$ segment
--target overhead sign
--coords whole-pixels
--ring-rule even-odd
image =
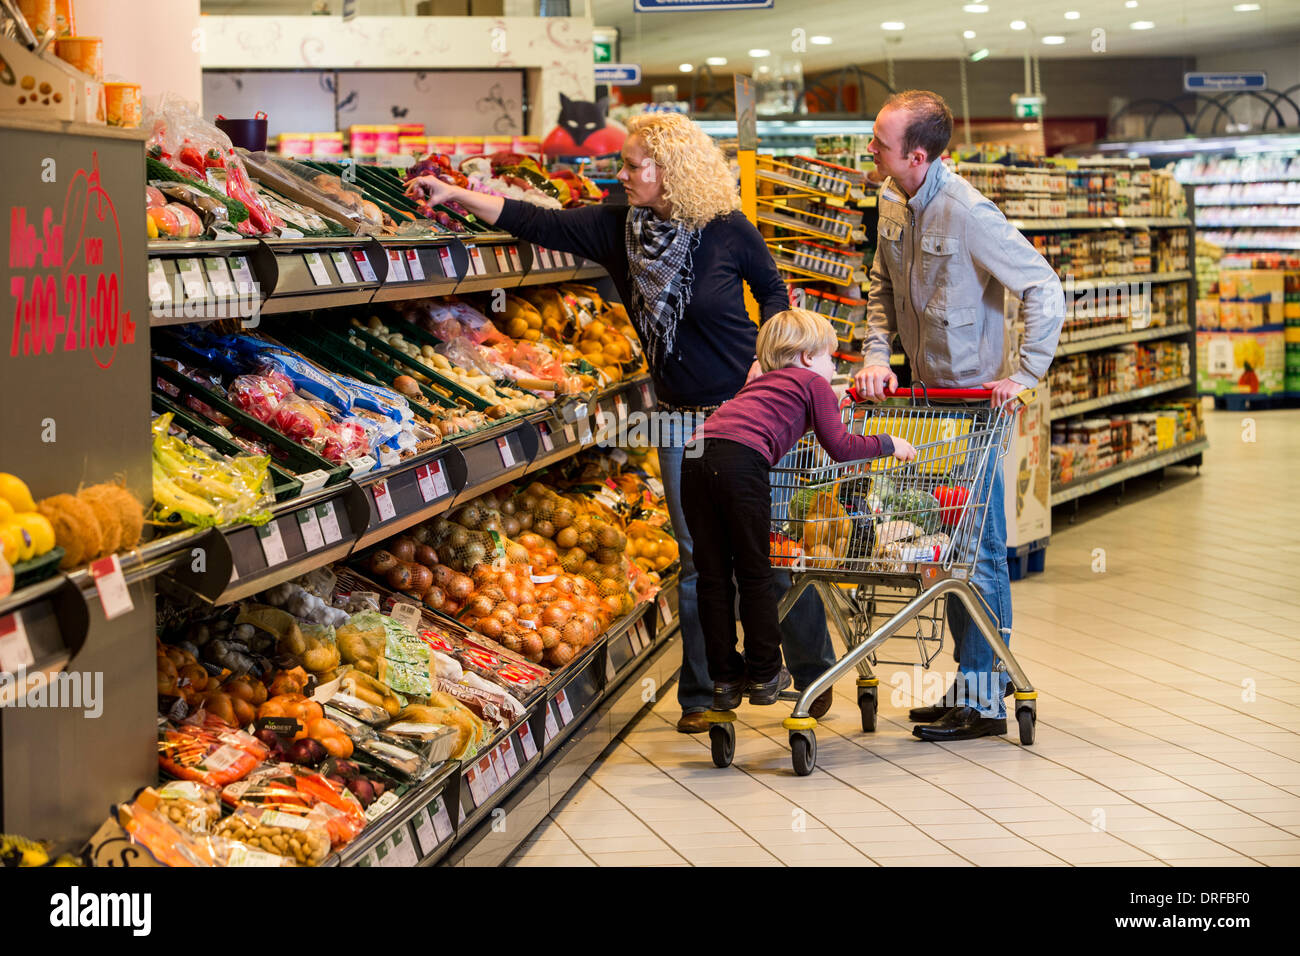
[[[663,12],[768,9],[773,8],[774,0],[634,0],[634,12]]]
[[[594,69],[594,83],[601,85],[627,85],[633,86],[641,84],[641,69],[638,64],[597,64]]]
[[[600,64],[607,64],[613,61],[613,43],[610,41],[594,40],[593,44],[594,62]]]
[[[1042,119],[1045,97],[1041,95],[1019,94],[1014,94],[1012,98],[1016,119],[1031,120]]]
[[[1191,72],[1184,74],[1184,90],[1190,92],[1216,92],[1254,90],[1262,90],[1267,88],[1267,73],[1262,72],[1229,72],[1225,73]]]

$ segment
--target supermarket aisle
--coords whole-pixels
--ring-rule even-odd
[[[735,766],[719,771],[710,762],[707,737],[675,734],[676,700],[669,691],[513,858],[512,865],[1300,865],[1300,644],[1300,544],[1296,540],[1294,463],[1300,456],[1300,411],[1254,414],[1257,441],[1244,443],[1242,414],[1209,413],[1211,449],[1201,478],[1177,477],[1160,493],[1133,487],[1126,504],[1073,526],[1059,525],[1048,552],[1048,573],[1015,583],[1015,651],[1040,692],[1038,743],[1023,749],[1011,737],[937,746],[912,739],[904,701],[882,694],[879,732],[861,734],[851,676],[839,685],[836,706],[818,729],[818,769],[806,779],[792,775],[780,707],[742,709]],[[881,667],[882,692],[897,668]]]

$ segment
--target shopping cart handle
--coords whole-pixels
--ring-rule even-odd
[[[992,390],[983,388],[921,388],[885,389],[886,398],[898,397],[932,398],[942,400],[988,400]],[[845,392],[855,404],[866,401],[856,387],[851,387]]]

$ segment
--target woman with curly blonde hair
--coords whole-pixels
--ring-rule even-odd
[[[645,348],[659,403],[659,454],[665,492],[680,553],[679,613],[683,639],[683,666],[677,693],[684,712],[677,729],[688,734],[708,731],[704,714],[713,698],[696,598],[696,574],[680,496],[681,464],[685,448],[697,424],[736,394],[758,368],[755,353],[757,329],[745,310],[743,284],[747,283],[766,320],[789,307],[788,293],[759,232],[741,213],[735,180],[720,149],[691,119],[677,113],[650,113],[630,119],[618,178],[625,188],[629,205],[595,205],[560,211],[456,187],[430,175],[411,180],[407,191],[439,204],[454,199],[484,221],[550,249],[574,253],[599,263],[608,271]],[[784,622],[786,660],[797,686],[810,682],[834,662],[823,610],[810,589]],[[813,714],[820,717],[831,702],[828,694]]]

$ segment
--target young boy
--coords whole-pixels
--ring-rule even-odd
[[[699,456],[685,455],[682,468],[682,504],[692,538],[698,578],[698,604],[714,691],[713,710],[733,710],[747,692],[752,704],[771,705],[791,682],[791,674],[782,666],[777,596],[769,558],[770,498],[769,472],[810,428],[832,459],[843,462],[890,456],[909,462],[917,453],[906,440],[888,435],[856,436],[846,431],[830,381],[834,374],[835,333],[828,320],[812,311],[793,309],[776,314],[758,331],[757,356],[763,372],[709,418],[693,437],[704,446]],[[744,636],[744,658],[736,649],[734,606],[738,587]]]

